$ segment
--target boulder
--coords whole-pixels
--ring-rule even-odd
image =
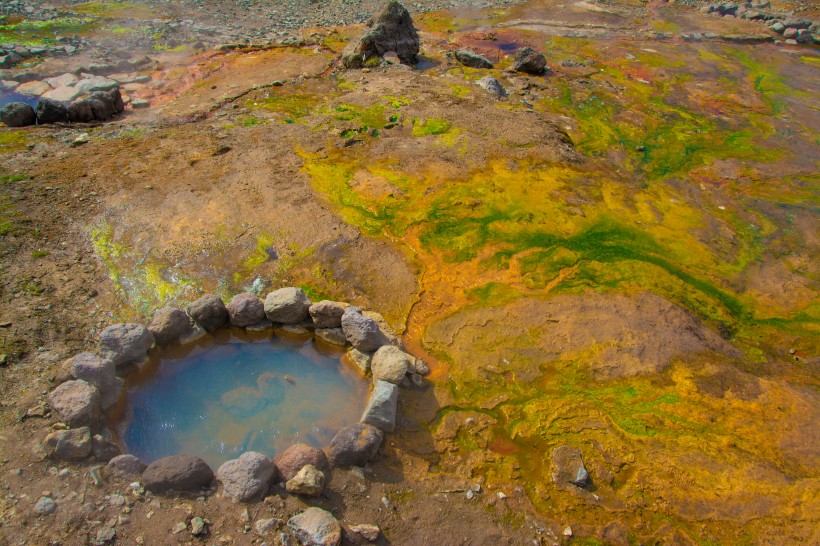
[[[308,297],[300,288],[292,287],[286,287],[270,292],[266,297],[264,303],[264,310],[265,314],[269,320],[275,323],[286,324],[293,324],[303,322],[309,315],[309,310],[311,303]]]
[[[98,91],[89,96],[86,100],[90,106],[94,116],[94,120],[99,121],[106,121],[115,115],[116,111],[116,107],[114,99],[109,93],[102,91]]]
[[[316,339],[320,340],[328,344],[336,346],[343,347],[347,345],[347,341],[343,328],[322,328],[320,329],[316,329],[314,333]]]
[[[245,292],[236,295],[226,306],[229,316],[230,323],[234,326],[241,327],[249,326],[260,322],[266,318],[264,306],[261,300],[254,293]]]
[[[167,346],[177,342],[192,330],[191,319],[183,310],[169,307],[163,307],[155,311],[153,315],[152,321],[148,328],[154,336],[155,342],[160,347]]]
[[[114,80],[99,76],[91,76],[78,81],[73,85],[83,93],[90,93],[113,90],[118,87],[118,83]]]
[[[325,474],[312,465],[308,464],[301,468],[297,474],[291,479],[286,482],[286,489],[289,493],[310,496],[320,496],[324,490]]]
[[[154,344],[154,336],[145,326],[135,323],[122,323],[106,327],[100,335],[100,357],[111,360],[118,369],[128,364],[140,361],[146,356],[148,351]]]
[[[350,348],[345,355],[346,359],[356,367],[365,376],[370,373],[372,358],[373,354],[360,351],[355,348]]]
[[[119,445],[110,439],[100,434],[97,434],[92,437],[92,454],[98,462],[108,462],[115,457],[119,456],[121,452]]]
[[[216,479],[223,484],[223,494],[243,502],[248,502],[261,499],[267,494],[270,484],[276,473],[276,468],[271,460],[263,454],[250,451],[241,455],[236,459],[230,460],[222,464],[216,472]]]
[[[362,423],[374,426],[385,432],[394,432],[397,411],[398,393],[398,386],[392,383],[384,381],[376,381],[366,408],[363,413],[361,420]]]
[[[75,102],[67,107],[67,111],[70,123],[85,123],[94,121],[94,114],[90,103],[86,100],[81,100],[76,102]]]
[[[229,319],[228,312],[221,298],[213,294],[206,294],[190,304],[187,310],[189,315],[207,331],[212,332],[226,325]]]
[[[581,449],[565,445],[554,448],[552,455],[553,470],[552,476],[553,481],[557,484],[573,484],[579,487],[583,487],[589,483],[589,475],[584,465]]]
[[[62,75],[44,79],[44,81],[53,88],[59,88],[67,86],[71,86],[77,82],[78,80],[77,76],[71,73],[64,73]]]
[[[546,69],[546,59],[544,55],[528,47],[517,50],[513,64],[513,69],[517,71],[537,75],[542,74]]]
[[[286,482],[291,479],[305,466],[309,464],[324,472],[329,470],[329,464],[323,451],[305,444],[297,443],[289,447],[275,458],[274,462],[280,474]]]
[[[73,428],[86,426],[94,428],[99,425],[101,418],[100,392],[94,385],[82,380],[72,380],[64,383],[55,388],[48,396],[48,402],[58,419]]]
[[[92,438],[89,426],[66,430],[59,430],[49,434],[45,439],[44,444],[48,456],[61,460],[78,461],[85,459],[90,455],[92,448]]]
[[[138,480],[147,467],[138,457],[130,454],[124,454],[113,457],[104,468],[105,474],[113,478],[128,481]]]
[[[142,474],[141,483],[146,489],[156,494],[163,494],[172,492],[181,492],[198,493],[201,489],[209,486],[214,476],[210,467],[201,459],[197,457],[184,455],[176,455],[162,458],[149,464]]]
[[[43,124],[61,122],[68,122],[69,120],[66,106],[62,103],[53,99],[44,98],[39,100],[35,108],[35,112],[39,123]]]
[[[396,54],[402,63],[409,64],[416,64],[419,51],[419,38],[409,13],[404,6],[395,0],[390,0],[379,13],[373,16],[367,23],[368,28],[358,40],[354,40],[345,50],[342,55],[343,64],[348,68],[360,68],[392,51]]]
[[[323,300],[313,304],[309,308],[309,313],[313,321],[316,328],[336,328],[341,327],[341,319],[346,307],[337,302],[327,300]]]
[[[317,507],[310,507],[300,514],[292,517],[287,524],[288,529],[303,546],[337,546],[341,543],[342,531],[341,525],[331,513]]]
[[[363,311],[362,314],[366,317],[370,318],[376,322],[380,330],[386,339],[386,343],[404,349],[404,345],[402,339],[398,336],[380,313],[370,310],[372,311]]]
[[[116,368],[113,362],[88,352],[78,354],[72,359],[71,368],[71,374],[74,378],[83,380],[96,386],[100,392],[101,408],[106,410],[114,406],[120,399],[124,383],[121,379],[116,376]]]
[[[415,358],[394,346],[388,345],[384,345],[377,350],[373,356],[371,363],[371,370],[374,381],[382,380],[396,384],[400,384],[405,378],[407,371],[413,369],[411,366]]]
[[[503,86],[497,79],[490,76],[485,76],[477,81],[476,84],[477,85],[486,91],[499,98],[505,97],[507,93]]]
[[[77,98],[81,94],[80,91],[73,87],[63,86],[48,91],[42,95],[42,98],[52,99],[59,102],[64,103],[70,102]]]
[[[119,114],[123,112],[125,108],[125,104],[118,86],[106,92],[111,98],[113,102],[114,108],[114,113]]]
[[[347,340],[353,347],[363,352],[373,352],[383,345],[387,344],[387,338],[380,329],[377,322],[371,318],[362,315],[359,309],[354,307],[349,307],[345,311],[341,319],[341,323]]]
[[[356,423],[345,427],[338,431],[330,442],[329,451],[330,462],[334,465],[342,467],[351,466],[363,466],[374,458],[384,438],[383,432],[372,425],[360,423]]]
[[[467,49],[460,49],[455,52],[455,57],[461,64],[471,68],[482,69],[492,69],[493,65],[490,61],[481,55]]]
[[[18,127],[34,125],[36,122],[36,115],[34,109],[26,103],[20,102],[11,102],[0,108],[0,120],[6,125],[10,127]]]

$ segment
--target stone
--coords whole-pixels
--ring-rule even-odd
[[[150,102],[146,100],[142,99],[136,99],[138,100],[133,100],[131,103],[131,107],[134,109],[142,109],[147,108],[150,106]]]
[[[245,292],[236,295],[226,306],[229,316],[230,323],[234,326],[241,327],[249,326],[260,322],[265,319],[265,311],[263,303],[255,294],[249,292]]]
[[[787,39],[793,39],[797,37],[798,33],[798,29],[794,28],[786,28],[784,32],[783,33],[783,37]]]
[[[286,489],[289,493],[310,496],[320,496],[324,489],[325,478],[325,474],[312,465],[308,464],[301,468],[297,474],[291,479],[286,482]]]
[[[94,114],[90,103],[86,100],[81,100],[72,104],[67,107],[67,111],[70,123],[86,123],[94,120]]]
[[[376,381],[366,408],[363,414],[360,422],[374,426],[385,432],[394,432],[397,411],[398,393],[398,386],[392,383],[384,381]]]
[[[45,98],[39,100],[35,108],[35,113],[37,116],[39,123],[43,124],[61,122],[68,122],[69,120],[66,106],[57,100]]]
[[[119,88],[118,86],[106,92],[108,96],[112,99],[114,107],[114,113],[118,114],[123,112],[125,108],[125,104]]]
[[[71,102],[81,95],[81,93],[77,88],[66,86],[62,86],[50,90],[43,94],[42,98],[52,99],[62,103]]]
[[[50,86],[46,83],[42,81],[28,81],[23,83],[16,88],[16,92],[22,94],[32,96],[39,96],[43,94],[49,90]]]
[[[355,348],[350,348],[345,355],[345,358],[351,363],[365,376],[370,373],[372,358],[372,354],[360,351]]]
[[[276,468],[273,463],[268,457],[261,453],[250,451],[242,454],[236,459],[226,461],[217,469],[216,478],[223,486],[223,494],[243,502],[249,502],[263,498],[268,492],[270,483],[276,475]]]
[[[376,542],[379,538],[381,532],[380,528],[376,525],[368,524],[359,524],[350,526],[350,531],[361,536],[370,542]]]
[[[261,535],[265,535],[272,529],[279,527],[282,523],[282,521],[276,518],[267,518],[261,519],[255,521],[254,528],[257,534]]]
[[[92,436],[92,454],[97,461],[102,462],[108,462],[121,454],[121,450],[118,444],[100,434]]]
[[[34,125],[36,122],[36,115],[34,109],[28,104],[21,102],[11,102],[0,108],[0,120],[6,125],[10,127],[20,127]]]
[[[53,88],[57,89],[58,88],[74,85],[79,80],[77,76],[71,73],[66,73],[59,76],[44,79],[44,81]]]
[[[116,111],[115,99],[109,93],[103,92],[95,92],[86,99],[85,99],[90,106],[93,113],[94,120],[99,121],[106,121],[115,115]]]
[[[366,317],[370,318],[376,322],[380,330],[386,339],[386,344],[394,345],[404,350],[404,345],[401,339],[393,330],[381,314],[374,311],[363,311],[362,314]]]
[[[557,484],[573,484],[579,487],[583,487],[589,483],[589,475],[584,465],[581,449],[565,445],[554,448],[552,455],[553,468],[552,477],[553,481]]]
[[[200,516],[196,516],[190,521],[191,527],[191,535],[196,536],[202,536],[207,535],[208,531],[206,523],[204,519]]]
[[[774,22],[769,28],[775,32],[781,34],[785,31],[786,27],[785,26],[782,22],[778,21]]]
[[[476,84],[477,85],[486,91],[499,98],[505,97],[507,93],[503,86],[497,79],[490,76],[485,76],[477,81]]]
[[[341,525],[331,513],[317,507],[310,507],[303,512],[291,518],[287,524],[289,530],[303,546],[338,546],[341,542],[342,532]]]
[[[54,513],[57,508],[57,504],[51,497],[47,496],[41,496],[35,504],[33,511],[36,515],[50,515]]]
[[[395,53],[403,64],[416,64],[419,51],[419,38],[409,13],[405,7],[396,0],[390,0],[379,13],[373,16],[367,23],[367,29],[359,39],[352,41],[342,54],[342,62],[346,68],[362,68],[391,51]]]
[[[309,310],[311,303],[307,295],[300,288],[292,287],[286,287],[270,292],[266,297],[264,303],[264,310],[265,314],[269,320],[275,323],[286,324],[294,324],[302,322],[309,316]]]
[[[81,79],[74,84],[75,87],[83,93],[92,93],[100,91],[108,91],[117,87],[118,83],[114,80],[100,76],[93,76]]]
[[[203,488],[208,487],[214,478],[213,471],[203,460],[197,457],[185,455],[175,455],[161,458],[148,465],[141,477],[141,484],[149,491],[156,494],[164,494],[172,492],[180,492],[197,493]]]
[[[153,315],[152,321],[148,328],[153,335],[156,343],[159,347],[167,346],[177,342],[192,329],[191,319],[183,310],[169,307],[164,307],[156,310]]]
[[[346,306],[334,301],[326,300],[322,300],[309,306],[309,313],[317,329],[330,328],[336,328],[341,327],[341,318],[345,310]]]
[[[492,69],[493,65],[490,61],[481,55],[467,49],[459,49],[454,54],[455,58],[463,65],[473,68],[480,69]]]
[[[292,445],[276,457],[274,462],[282,478],[287,481],[295,477],[304,466],[309,464],[324,472],[329,470],[329,464],[326,456],[323,451],[305,444],[299,443]]]
[[[106,527],[99,530],[96,534],[95,538],[93,542],[93,546],[106,546],[114,544],[116,541],[116,530],[112,527]]]
[[[429,366],[427,364],[423,359],[414,358],[412,366],[414,369],[415,373],[421,376],[427,376],[430,372]]]
[[[49,434],[45,439],[44,443],[47,454],[51,457],[62,460],[75,461],[79,461],[86,458],[90,455],[92,447],[92,441],[91,432],[89,427],[83,427],[67,430],[59,430]]]
[[[546,59],[544,55],[528,47],[517,50],[512,67],[516,71],[537,75],[543,74],[547,67]]]
[[[330,442],[329,451],[330,462],[334,465],[342,467],[353,466],[363,466],[374,458],[384,438],[384,433],[374,426],[362,423],[357,423],[345,427],[339,430]]]
[[[47,401],[59,420],[65,422],[70,427],[81,427],[86,426],[94,428],[99,425],[101,418],[101,410],[99,390],[95,386],[84,380],[72,380],[64,383],[55,388],[48,396]]]
[[[105,474],[115,479],[120,479],[126,481],[138,480],[147,467],[147,465],[134,455],[128,454],[123,454],[112,458],[105,467]]]
[[[74,378],[86,381],[97,387],[100,392],[101,402],[101,408],[105,411],[117,404],[121,396],[124,382],[116,376],[116,368],[113,362],[88,352],[83,352],[74,357],[71,364],[71,374]]]
[[[347,340],[343,329],[339,327],[340,328],[326,328],[316,329],[314,333],[316,339],[320,340],[328,344],[343,347],[347,345]]]
[[[347,308],[342,316],[341,321],[345,336],[349,343],[355,348],[363,352],[373,352],[383,345],[387,344],[387,338],[380,329],[376,321],[361,314],[359,310],[354,307]]]
[[[118,369],[125,365],[139,361],[145,358],[149,349],[154,345],[154,336],[145,326],[135,323],[122,323],[109,326],[102,331],[99,344],[101,357],[112,361]]]
[[[226,325],[229,320],[228,312],[222,300],[219,296],[212,294],[206,294],[195,301],[188,306],[187,311],[190,316],[208,332],[212,332]]]
[[[371,371],[374,381],[382,380],[397,384],[401,383],[405,378],[406,374],[411,368],[411,364],[414,358],[400,349],[391,345],[384,345],[377,350],[373,356],[371,363]]]

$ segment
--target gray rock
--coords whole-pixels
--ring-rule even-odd
[[[108,546],[114,544],[116,541],[116,532],[115,528],[111,527],[106,527],[99,530],[96,534],[93,543],[92,541],[93,546]]]
[[[342,54],[343,64],[348,68],[360,68],[392,51],[396,53],[402,63],[409,64],[416,64],[419,51],[419,38],[409,13],[404,6],[395,0],[390,0],[378,14],[374,15],[367,24],[368,30],[357,40],[352,41]]]
[[[317,507],[310,507],[300,514],[290,518],[287,524],[289,530],[303,546],[338,546],[341,542],[342,531],[341,526],[334,516],[329,512]]]
[[[361,314],[358,309],[354,307],[347,308],[342,316],[341,321],[345,336],[349,343],[355,348],[363,352],[373,352],[383,345],[387,344],[387,338],[380,329],[376,321]]]
[[[39,100],[35,108],[35,113],[39,123],[43,124],[61,122],[68,122],[69,119],[66,107],[63,103],[53,99],[44,98]]]
[[[44,79],[45,82],[53,88],[55,89],[75,84],[78,80],[77,76],[71,73],[64,73],[62,75]]]
[[[261,535],[265,535],[272,529],[274,529],[282,525],[282,521],[276,518],[267,518],[263,519],[259,519],[254,523],[254,527],[257,534]]]
[[[79,90],[73,87],[63,86],[48,91],[42,95],[42,98],[52,99],[61,103],[65,103],[70,102],[77,98],[81,93]]]
[[[347,344],[347,340],[343,328],[322,328],[320,329],[316,329],[314,333],[316,339],[320,340],[328,344],[343,347]]]
[[[286,482],[291,479],[305,466],[309,464],[324,472],[329,469],[329,464],[326,456],[323,451],[305,444],[297,443],[289,447],[275,458],[274,462],[280,474]]]
[[[92,439],[89,427],[82,427],[74,429],[56,431],[48,435],[45,439],[44,444],[47,454],[51,457],[63,460],[76,461],[82,460],[86,458],[90,455],[92,447]]]
[[[104,411],[114,406],[120,399],[124,383],[121,379],[116,376],[116,368],[113,362],[88,352],[83,352],[74,357],[71,364],[71,373],[74,378],[83,380],[96,386],[100,392],[101,402],[101,407]]]
[[[121,454],[121,450],[118,444],[100,434],[92,436],[92,454],[97,461],[102,462],[108,462]]]
[[[141,476],[141,483],[148,490],[156,494],[163,494],[171,492],[184,492],[197,493],[203,488],[208,487],[214,478],[213,471],[203,460],[197,457],[184,455],[176,455],[162,458],[149,464]]]
[[[350,531],[361,536],[370,542],[376,542],[380,536],[381,532],[380,528],[376,525],[368,524],[359,524],[350,526]]]
[[[769,28],[775,32],[778,33],[782,34],[785,30],[786,29],[785,25],[781,22],[779,21],[774,22]]]
[[[372,354],[363,352],[355,348],[350,348],[346,354],[347,359],[365,376],[370,373],[372,358]]]
[[[107,91],[115,89],[118,85],[116,81],[100,76],[94,76],[82,79],[75,83],[75,87],[84,93],[91,93],[101,91]]]
[[[383,432],[374,426],[367,424],[358,423],[344,427],[338,431],[330,442],[329,451],[330,462],[334,465],[343,467],[350,466],[363,466],[375,457],[384,437]]]
[[[263,498],[268,493],[269,485],[276,473],[276,468],[271,460],[267,456],[253,451],[244,453],[237,458],[223,463],[216,472],[216,479],[223,484],[223,494],[243,502],[249,502]]]
[[[504,97],[508,94],[502,85],[497,79],[490,76],[485,76],[476,82],[476,86],[477,85],[486,91],[494,95],[499,98]]]
[[[291,479],[286,482],[286,489],[289,493],[310,496],[320,496],[324,490],[325,474],[312,465],[308,464],[301,468],[297,474]]]
[[[143,325],[135,323],[114,324],[105,328],[100,336],[100,356],[104,359],[111,360],[118,369],[124,366],[144,359],[148,351],[154,344],[153,334]]]
[[[221,298],[213,294],[206,294],[195,301],[187,308],[188,314],[208,332],[214,331],[226,325],[229,320],[228,312]]]
[[[178,342],[180,338],[192,331],[191,319],[183,310],[169,307],[163,307],[154,312],[152,321],[148,328],[154,336],[155,342],[160,347],[167,346]]]
[[[36,122],[36,115],[34,109],[26,103],[20,102],[11,102],[0,108],[0,121],[10,127],[18,127],[34,125]]]
[[[50,515],[54,513],[57,509],[57,505],[55,501],[50,497],[46,496],[41,496],[35,504],[33,511],[36,515]]]
[[[517,50],[513,64],[513,69],[517,71],[537,75],[542,74],[546,69],[546,59],[544,55],[528,47]]]
[[[579,487],[584,487],[589,481],[589,475],[583,463],[582,453],[580,449],[566,445],[562,445],[554,449],[552,455],[553,468],[552,477],[553,481],[557,484],[573,484]]]
[[[337,302],[327,300],[323,300],[313,304],[309,308],[309,313],[313,321],[316,328],[336,328],[341,327],[341,319],[346,307]]]
[[[404,345],[401,339],[393,330],[381,314],[374,311],[363,311],[362,314],[367,317],[373,319],[377,324],[380,330],[386,339],[388,344],[398,347],[404,351]]]
[[[90,105],[93,115],[95,121],[105,121],[116,115],[116,106],[114,98],[108,92],[95,92],[85,100]]]
[[[81,100],[72,104],[67,107],[67,111],[70,123],[86,123],[94,120],[94,114],[90,103],[86,100]]]
[[[229,316],[230,323],[234,326],[241,327],[249,326],[260,322],[266,318],[264,306],[261,300],[254,293],[245,292],[236,295],[226,306]]]
[[[204,519],[199,516],[197,516],[191,519],[191,531],[190,531],[193,536],[202,536],[207,535],[208,531],[206,523]]]
[[[361,422],[367,424],[374,426],[385,432],[394,432],[397,410],[398,392],[398,386],[392,383],[384,381],[376,381],[370,398],[367,406],[361,418]]]
[[[133,455],[129,454],[123,454],[112,458],[105,467],[105,474],[115,479],[120,479],[126,481],[138,480],[147,467],[140,459]]]
[[[455,57],[461,64],[472,68],[481,69],[492,69],[493,65],[490,61],[481,55],[467,49],[460,49],[455,52]]]
[[[101,410],[99,390],[94,385],[82,380],[75,380],[65,382],[54,389],[48,396],[48,402],[58,419],[75,428],[86,426],[93,428],[97,427],[101,420]]]
[[[374,381],[387,381],[396,384],[401,383],[405,378],[406,374],[411,368],[411,364],[415,359],[410,355],[401,350],[396,347],[390,345],[386,345],[379,348],[373,356],[371,363],[371,370]]]
[[[269,320],[275,323],[286,324],[293,324],[303,322],[309,315],[309,310],[311,303],[308,297],[300,288],[292,287],[286,287],[270,292],[266,297],[264,303],[264,310],[265,314]]]

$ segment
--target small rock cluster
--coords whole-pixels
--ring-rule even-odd
[[[512,67],[513,71],[537,75],[543,74],[549,70],[545,56],[529,47],[525,47],[518,50],[514,58]],[[452,54],[458,62],[467,67],[479,69],[494,69],[493,63],[483,56],[468,49],[459,49]],[[476,85],[493,95],[500,98],[506,96],[507,92],[499,81],[491,76],[486,76],[476,81]]]
[[[700,8],[702,12],[728,18],[740,18],[767,24],[772,31],[782,35],[786,44],[795,45],[802,43],[820,44],[820,24],[804,19],[797,18],[790,14],[777,13],[770,10],[771,6],[769,0],[761,0],[742,3],[726,2],[718,4],[711,4]]]
[[[113,81],[114,86],[107,90],[100,90],[91,93],[88,97],[66,104],[71,99],[70,94],[58,95],[53,95],[61,98],[51,98],[44,95],[37,103],[34,108],[23,102],[11,102],[0,108],[0,121],[10,127],[19,127],[37,124],[45,124],[63,122],[81,122],[104,121],[124,111],[125,105],[118,85]]]

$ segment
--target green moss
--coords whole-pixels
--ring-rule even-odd
[[[87,34],[98,28],[97,20],[86,18],[63,18],[48,21],[28,20],[13,24],[0,24],[0,42],[9,42],[29,46],[56,45],[58,37]]]
[[[444,119],[434,118],[423,120],[417,118],[413,120],[412,135],[416,137],[428,135],[440,135],[446,133],[451,129],[452,125],[450,122]]]
[[[36,250],[31,253],[31,255],[32,259],[36,259],[49,256],[51,252],[40,250]]]
[[[145,5],[131,2],[115,0],[113,1],[105,1],[91,2],[66,6],[60,9],[71,11],[83,15],[105,19],[158,19],[162,18],[159,12]]]
[[[28,143],[27,139],[27,135],[24,131],[12,129],[8,129],[0,131],[0,154],[10,153],[26,149]]]

